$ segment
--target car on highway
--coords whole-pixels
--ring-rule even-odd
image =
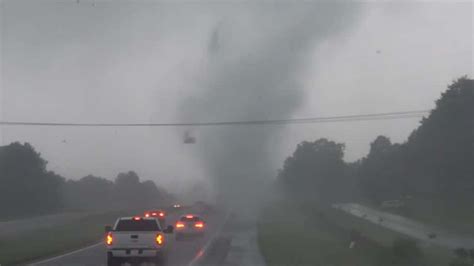
[[[142,217],[137,216],[133,217],[124,217],[118,218],[113,227],[109,225],[105,227],[106,234],[105,238],[105,242],[107,249],[107,266],[116,266],[126,262],[133,263],[151,262],[157,265],[165,265],[167,257],[167,242],[164,234],[173,233],[173,227],[169,226],[163,230],[160,225],[157,219],[152,217]]]
[[[188,214],[180,217],[176,223],[175,228],[176,232],[175,233],[175,239],[179,241],[187,237],[200,237],[204,236],[206,229],[206,224],[204,220],[200,216],[193,214]]]
[[[160,223],[161,227],[164,228],[166,227],[166,212],[162,210],[152,210],[144,213],[144,216],[147,217],[153,217],[157,219]]]

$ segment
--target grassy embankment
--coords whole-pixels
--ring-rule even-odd
[[[0,239],[0,265],[6,265],[19,264],[59,254],[98,242],[102,237],[104,233],[104,225],[113,223],[117,217],[129,214],[129,212],[121,211],[115,211],[98,214],[92,214],[66,223],[60,226],[23,232]]]
[[[396,253],[392,247],[394,241],[405,237],[399,234],[361,219],[328,207],[303,207],[286,202],[280,202],[274,206],[266,208],[261,217],[258,226],[259,232],[258,239],[261,250],[268,266],[292,265],[335,266],[350,265],[373,266],[409,265],[404,256]],[[417,266],[425,266],[448,265],[452,258],[451,251],[436,247],[424,247],[420,249],[421,253],[416,261]],[[353,249],[349,248],[351,230],[357,230],[363,237]]]
[[[434,198],[430,199],[416,198],[405,201],[405,206],[400,208],[384,209],[380,208],[380,206],[372,206],[378,209],[382,209],[384,211],[390,212],[419,221],[426,224],[432,225],[454,232],[465,235],[469,235],[474,237],[474,207],[469,200],[464,201],[460,200],[456,202],[451,202]]]

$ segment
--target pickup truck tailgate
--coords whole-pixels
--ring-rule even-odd
[[[113,235],[114,237],[113,248],[156,248],[160,246],[156,243],[156,238],[159,232],[114,232]]]

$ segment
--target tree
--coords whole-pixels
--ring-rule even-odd
[[[404,155],[407,159],[407,166],[410,170],[412,178],[418,178],[421,184],[430,188],[430,192],[449,197],[449,195],[468,196],[473,194],[474,190],[474,80],[462,77],[452,83],[436,102],[436,106],[427,118],[423,119],[419,128],[411,134],[406,144]]]
[[[330,202],[345,196],[347,192],[348,179],[345,178],[345,164],[343,160],[344,150],[344,144],[331,141],[324,139],[320,139],[314,142],[309,142],[305,141],[299,144],[292,156],[286,159],[283,168],[279,174],[280,183],[294,196],[306,200],[317,200],[326,202]]]
[[[401,145],[397,144],[392,144],[389,138],[385,136],[379,136],[371,143],[371,147],[368,155],[361,160],[360,167],[358,173],[358,178],[360,182],[361,189],[368,198],[375,201],[380,201],[400,198],[402,194],[406,193],[402,175],[403,177],[403,162],[401,156]]]
[[[35,150],[29,143],[23,144],[16,142],[6,146],[0,147],[0,208],[2,211],[0,215],[5,216],[48,212],[58,209],[61,205],[59,189],[65,178],[46,170],[47,162]]]
[[[474,80],[463,77],[452,83],[436,102],[436,107],[431,111],[430,115],[422,120],[420,126],[412,132],[407,141],[402,144],[392,144],[388,138],[380,135],[372,144],[368,156],[362,159],[358,174],[361,186],[366,196],[377,201],[401,196],[405,194],[413,194],[423,197],[440,197],[458,202],[465,202],[473,198],[474,186]],[[461,196],[464,200],[460,201]]]
[[[89,175],[77,180],[68,180],[64,185],[62,189],[65,207],[76,209],[93,209],[110,208],[112,199],[111,194],[113,190],[114,183],[111,181],[104,178]]]
[[[344,200],[344,196],[350,195],[351,185],[355,178],[348,178],[357,176],[358,189],[363,196],[377,202],[392,199],[396,199],[409,195],[421,198],[441,199],[444,203],[469,204],[474,198],[474,80],[463,76],[452,83],[436,102],[436,106],[427,117],[422,119],[420,126],[412,132],[407,141],[401,144],[393,144],[387,136],[379,136],[371,143],[369,154],[357,162],[348,164],[343,161],[344,145],[323,139],[313,142],[301,142],[293,155],[286,159],[283,167],[278,174],[278,183],[287,191],[296,197],[330,200]]]
[[[114,184],[113,196],[114,202],[117,206],[122,206],[126,208],[132,208],[139,205],[141,203],[141,199],[143,191],[141,189],[140,179],[138,175],[132,171],[124,173],[119,173],[115,179]]]
[[[118,174],[114,182],[101,177],[89,175],[77,180],[66,180],[61,176],[47,169],[47,163],[35,149],[28,143],[23,144],[16,142],[9,145],[0,147],[0,217],[11,217],[25,215],[32,215],[62,210],[81,210],[142,208],[159,206],[172,196],[163,189],[158,187],[152,180],[140,182],[140,177],[133,171]]]
[[[138,175],[133,171],[130,171],[126,173],[119,173],[117,176],[115,180],[115,184],[119,187],[123,186],[124,187],[131,187],[136,186],[140,183],[140,179]]]
[[[143,193],[144,199],[143,197],[144,202],[148,204],[153,203],[159,204],[158,203],[163,201],[164,200],[158,188],[155,183],[151,180],[146,180],[141,183],[141,185]]]
[[[163,196],[154,182],[150,180],[140,182],[140,178],[135,172],[131,171],[125,173],[119,173],[115,180],[114,191],[113,196],[115,204],[128,208],[145,207],[153,207],[158,206],[160,202],[164,202],[162,196]]]

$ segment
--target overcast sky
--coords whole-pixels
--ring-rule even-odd
[[[23,1],[1,1],[1,119],[5,121],[112,123],[155,123],[255,119],[271,119],[375,113],[431,109],[439,95],[453,79],[465,75],[473,76],[473,7],[471,2],[417,2],[389,3],[363,2],[349,8],[328,8],[334,18],[325,18],[316,2],[307,2],[322,19],[314,20],[305,13],[310,8],[267,2],[257,5],[242,1],[220,2],[208,1]],[[89,173],[113,179],[119,171],[134,170],[141,176],[174,187],[189,180],[204,179],[209,173],[209,164],[202,163],[201,151],[225,144],[222,138],[211,138],[220,134],[217,128],[190,128],[198,143],[191,145],[183,144],[182,137],[187,128],[93,128],[25,127],[3,126],[0,131],[3,145],[14,141],[29,142],[49,161],[49,168],[68,178],[79,178]],[[302,125],[273,126],[266,150],[274,172],[300,141],[326,137],[346,144],[345,160],[353,161],[366,155],[371,141],[378,135],[387,135],[395,142],[403,142],[419,123],[419,119],[395,120]],[[278,91],[264,90],[254,94],[245,89],[231,91],[237,105],[224,100],[214,109],[198,112],[186,106],[197,102],[205,106],[219,100],[220,91],[209,90],[202,84],[229,84],[229,79],[223,78],[221,68],[237,74],[245,69],[239,63],[256,64],[261,76],[281,72],[259,64],[268,58],[259,54],[283,53],[286,35],[298,40],[296,59],[284,57],[271,64],[291,65],[291,75],[279,75]],[[285,111],[277,112],[265,100],[275,93],[286,99],[294,99]],[[241,98],[255,95],[264,111],[242,112],[250,106],[240,104]],[[280,43],[274,40],[281,40],[282,47],[265,49]],[[310,41],[304,38],[307,34],[315,35]],[[290,88],[296,79],[298,88]]]

